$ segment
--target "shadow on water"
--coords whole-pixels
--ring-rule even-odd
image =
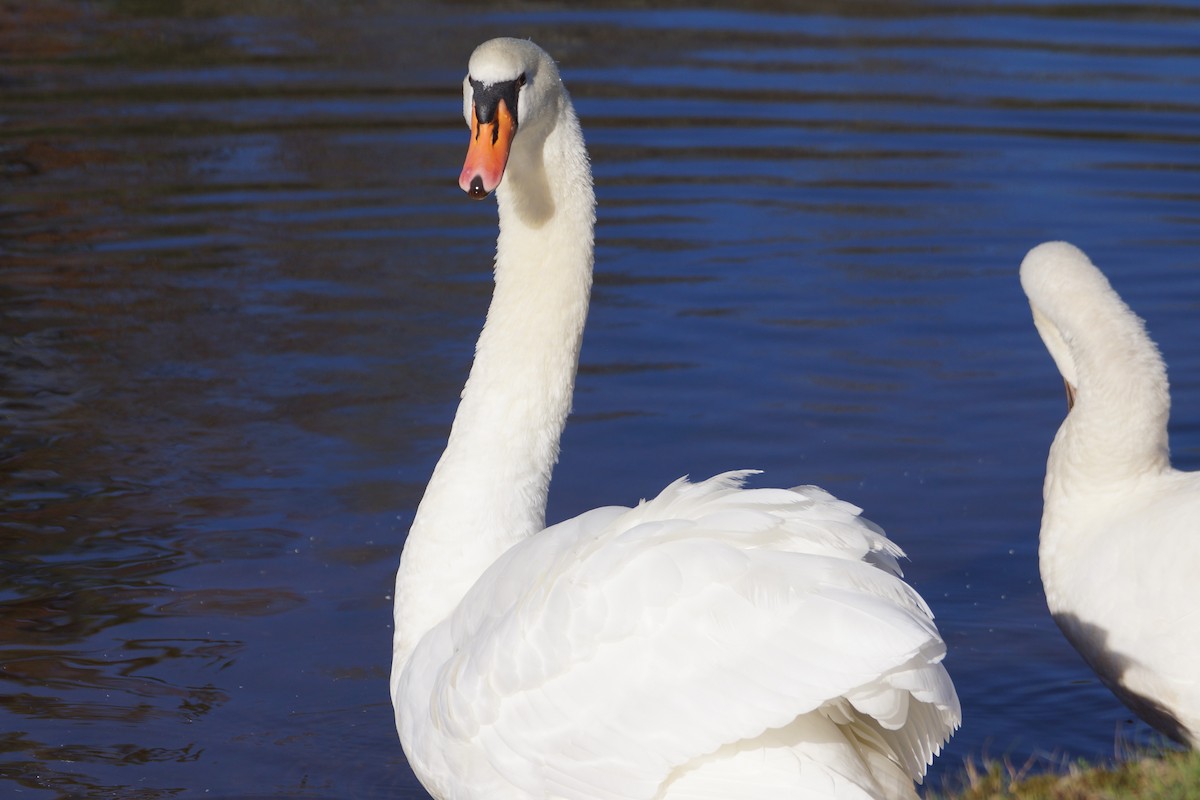
[[[31,798],[301,797],[422,797],[399,752],[387,698],[392,574],[406,527],[444,438],[489,293],[495,208],[464,201],[454,184],[466,140],[457,88],[471,47],[494,34],[529,35],[557,55],[576,100],[591,150],[600,201],[596,285],[575,406],[551,496],[553,520],[599,504],[633,502],[679,476],[761,466],[771,483],[818,483],[866,509],[913,557],[906,572],[937,612],[967,720],[934,773],[981,749],[1102,755],[1121,710],[1078,664],[1044,612],[1035,556],[1041,467],[1061,403],[1014,277],[1023,250],[1043,238],[1074,238],[1106,263],[1138,265],[1130,302],[1153,318],[1173,375],[1200,374],[1171,343],[1195,316],[1178,298],[1194,297],[1198,153],[1199,12],[1189,6],[824,3],[527,4],[181,0],[177,2],[33,0],[0,4],[0,731],[0,784]],[[1198,453],[1196,423],[1180,418],[1176,450]]]

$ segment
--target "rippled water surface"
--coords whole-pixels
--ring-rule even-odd
[[[469,202],[454,185],[466,145],[458,87],[473,45],[498,33],[532,37],[555,54],[576,100],[593,157],[599,201],[597,277],[577,396],[551,496],[551,519],[652,494],[675,477],[757,466],[770,484],[817,483],[866,508],[911,555],[907,576],[936,609],[967,719],[933,774],[942,777],[977,755],[1106,758],[1118,740],[1150,737],[1091,675],[1048,619],[1037,574],[1036,543],[1045,452],[1065,409],[1060,380],[1032,327],[1015,271],[1026,249],[1045,239],[1066,238],[1085,247],[1150,326],[1172,369],[1176,463],[1200,468],[1200,4],[766,3],[589,9],[568,3],[203,2],[14,2],[0,8],[0,795],[36,798],[422,798],[400,752],[388,700],[391,581],[405,531],[445,436],[489,293],[495,204]]]

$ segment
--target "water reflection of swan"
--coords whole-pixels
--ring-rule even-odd
[[[460,184],[477,198],[497,189],[500,223],[493,298],[449,439],[412,524],[397,576],[392,696],[401,741],[418,778],[436,798],[914,797],[913,784],[960,721],[958,699],[941,661],[945,650],[925,602],[897,576],[898,548],[852,507],[813,487],[789,490],[740,488],[746,473],[728,473],[694,485],[682,479],[634,508],[606,506],[543,530],[548,484],[571,399],[592,273],[594,202],[588,157],[570,99],[549,56],[530,42],[498,38],[476,49],[464,87],[464,109],[472,137]]]
[[[1119,698],[1154,727],[1195,747],[1200,741],[1200,587],[1195,574],[1200,561],[1200,474],[1175,471],[1169,461],[1167,426],[1170,401],[1165,365],[1141,322],[1082,251],[1064,242],[1036,246],[1022,262],[1020,277],[1031,306],[1036,327],[1066,383],[1069,411],[1051,446],[1046,475],[1039,561],[1049,609],[1068,639]]]

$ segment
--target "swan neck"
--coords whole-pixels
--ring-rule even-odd
[[[555,125],[542,137],[516,138],[505,176],[497,190],[499,222],[494,293],[446,448],[433,473],[406,541],[397,578],[394,670],[401,666],[423,635],[449,615],[490,564],[516,542],[543,529],[549,483],[571,402],[591,284],[593,259],[594,194],[583,140],[568,100],[560,110]]]
[[[1078,555],[1107,518],[1122,512],[1130,497],[1171,469],[1167,434],[1170,400],[1165,364],[1139,318],[1112,292],[1106,301],[1088,309],[1086,316],[1063,326],[1063,339],[1067,344],[1077,386],[1075,404],[1060,427],[1050,448],[1043,491],[1044,504],[1039,549],[1040,567],[1050,610],[1060,609],[1072,589],[1065,583],[1077,574]]]
[[[1164,362],[1140,319],[1113,293],[1113,307],[1089,315],[1088,324],[1070,337],[1072,357],[1077,371],[1076,403],[1061,427],[1051,451],[1051,464],[1061,471],[1075,473],[1095,486],[1121,482],[1170,469],[1167,427],[1170,408],[1169,386]]]

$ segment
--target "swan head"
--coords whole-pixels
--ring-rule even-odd
[[[512,38],[496,38],[479,45],[470,57],[468,73],[463,82],[463,115],[472,132],[467,155],[459,180],[459,186],[473,198],[482,199],[496,189],[502,179],[519,129],[528,139],[552,117],[547,110],[557,110],[564,93],[556,65],[546,52],[530,41]]]
[[[1068,411],[1074,406],[1078,383],[1077,366],[1072,352],[1071,341],[1081,313],[1086,316],[1090,304],[1085,301],[1099,292],[1114,293],[1106,279],[1079,248],[1067,242],[1046,242],[1035,247],[1025,256],[1020,268],[1020,280],[1031,307],[1034,324],[1064,381],[1067,397]]]
[[[1081,250],[1066,242],[1046,242],[1032,249],[1023,260],[1020,270],[1021,283],[1031,305],[1035,326],[1067,385],[1068,407],[1073,408],[1083,382],[1083,392],[1098,392],[1108,404],[1120,403],[1165,409],[1169,404],[1165,367],[1158,349],[1146,332],[1143,322],[1120,297],[1103,274]]]

